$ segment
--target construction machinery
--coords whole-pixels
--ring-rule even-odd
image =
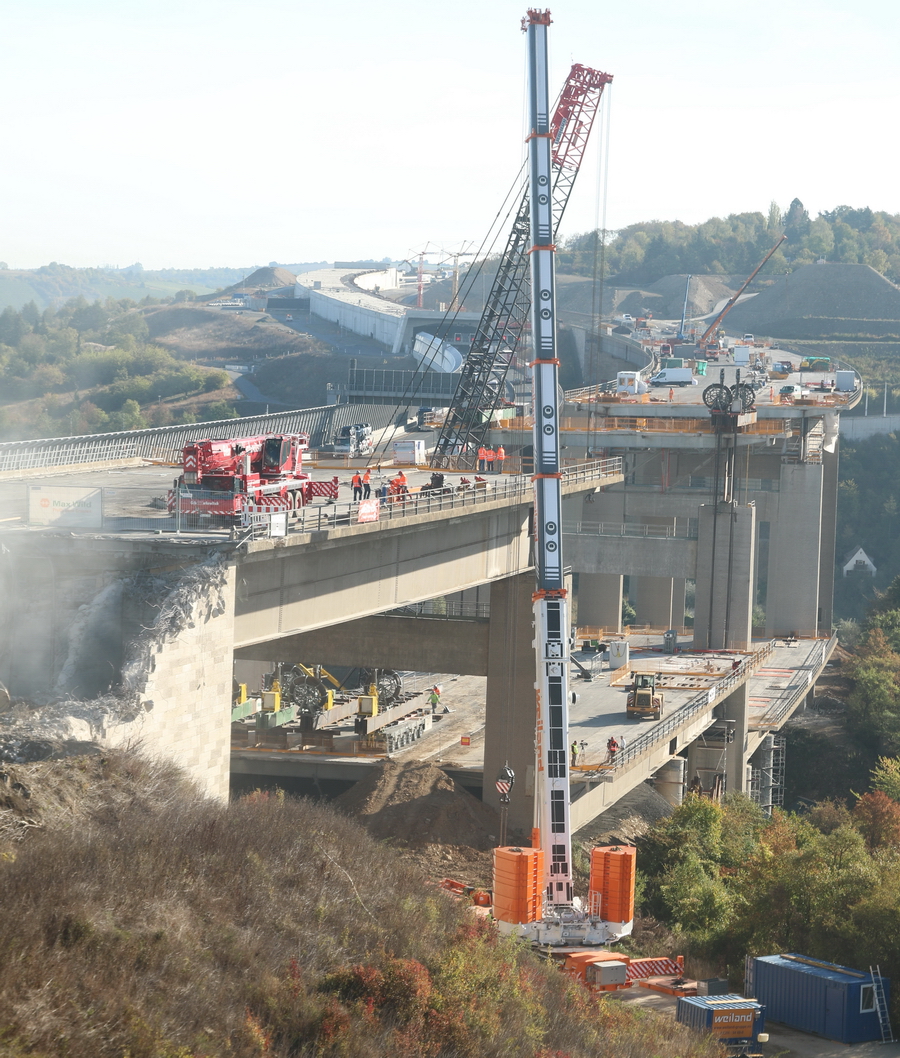
[[[553,131],[547,79],[549,11],[530,9],[522,24],[527,34],[529,62],[529,126],[528,147],[531,320],[534,348],[533,374],[534,518],[536,588],[533,595],[536,662],[537,716],[534,797],[535,813],[531,847],[498,847],[494,853],[492,914],[502,932],[514,934],[544,948],[605,944],[630,934],[633,925],[635,848],[593,848],[587,900],[575,896],[572,864],[571,803],[568,748],[569,666],[569,614],[562,553],[562,513],[559,399],[554,262],[553,159]]]
[[[718,358],[718,339],[714,337],[719,326],[737,302],[744,291],[778,249],[788,236],[783,234],[733,296],[728,300],[723,308],[716,316],[698,341],[698,348],[702,354],[714,354],[714,358]]]
[[[530,236],[530,190],[525,187],[507,243],[498,265],[468,356],[462,366],[456,391],[436,443],[433,465],[441,468],[452,455],[460,468],[475,469],[478,448],[487,442],[491,419],[506,399],[506,377],[527,326],[530,310],[529,273]],[[551,118],[548,99],[544,116],[551,159],[538,192],[548,212],[548,231],[542,236],[547,245],[553,242],[582,160],[605,86],[612,81],[612,76],[576,63],[572,68]]]
[[[181,514],[202,514],[231,520],[249,507],[270,511],[289,510],[306,506],[316,497],[338,499],[338,479],[315,481],[302,468],[302,453],[309,449],[309,436],[305,434],[273,434],[225,439],[208,439],[192,442],[184,447],[182,455],[182,472],[168,496],[169,510],[178,509]]]
[[[308,720],[308,726],[313,728],[328,720],[326,715],[335,707],[335,692],[345,693],[352,689],[360,688],[358,702],[368,715],[376,715],[379,707],[384,708],[400,701],[402,692],[402,677],[393,669],[353,669],[344,680],[340,680],[321,665],[308,666],[298,663],[280,676],[283,701],[295,707],[299,718]]]
[[[657,674],[645,672],[632,672],[632,686],[628,693],[626,703],[626,711],[628,716],[641,718],[648,717],[655,720],[659,720],[663,714],[664,706],[664,693],[657,688]]]
[[[373,430],[370,423],[358,423],[342,427],[333,442],[333,451],[353,457],[368,455],[373,451]]]

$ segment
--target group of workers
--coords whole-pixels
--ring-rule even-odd
[[[503,464],[506,457],[505,449],[502,445],[498,445],[496,449],[482,445],[478,450],[478,470],[481,472],[491,472],[502,473],[503,469]]]
[[[357,501],[371,498],[371,475],[370,471],[367,467],[361,476],[359,471],[355,472],[351,480],[351,485],[353,492],[353,500]]]
[[[623,751],[626,747],[626,739],[624,735],[617,738],[615,735],[611,735],[607,741],[606,747],[607,751],[607,755],[605,763],[614,763],[617,754],[620,750]],[[570,765],[573,769],[576,766],[579,754],[583,754],[587,747],[587,743],[583,741],[572,741],[570,748]]]

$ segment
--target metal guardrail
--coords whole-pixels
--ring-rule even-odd
[[[271,515],[275,513],[287,518],[286,532],[290,534],[314,532],[375,522],[392,522],[434,512],[463,510],[497,501],[511,500],[528,504],[532,499],[532,485],[528,476],[496,475],[490,479],[467,485],[433,490],[427,489],[389,497],[374,510],[363,502],[316,502],[295,510],[282,509],[269,512],[255,506],[245,526],[221,510],[223,501],[232,499],[232,493],[190,491],[182,494],[180,503],[175,503],[168,483],[141,487],[100,487],[102,520],[93,525],[62,519],[52,527],[69,531],[82,528],[110,532],[196,533],[226,535],[240,528],[254,538],[274,535]],[[616,457],[568,466],[562,472],[563,483],[596,483],[621,474],[622,460]],[[26,493],[25,511],[29,509],[27,495],[30,490],[47,487],[23,485]],[[66,492],[66,486],[59,486],[57,492]],[[286,527],[282,524],[280,531],[283,536]],[[75,494],[85,490],[74,487]]]
[[[183,447],[192,441],[271,433],[309,433],[313,444],[325,443],[344,426],[361,421],[361,414],[377,429],[390,426],[396,418],[396,409],[392,406],[329,405],[324,407],[286,411],[249,417],[125,432],[0,443],[0,473],[137,458],[180,464]]]
[[[768,710],[763,718],[767,726],[779,726],[783,720],[796,706],[799,699],[806,694],[812,680],[808,680],[802,684],[793,685],[789,684],[785,691],[792,692],[788,694],[778,702],[774,709]],[[833,635],[830,639],[817,642],[813,652],[807,660],[806,666],[797,671],[814,671],[825,663],[828,657],[833,651],[838,642],[837,636]]]
[[[430,490],[422,490],[380,500],[376,521],[383,523],[440,511],[470,508],[499,500],[531,501],[533,487],[529,478],[520,476],[498,475],[488,480],[469,485]],[[359,503],[348,503],[307,506],[290,514],[289,532],[314,532],[361,523]],[[571,465],[562,470],[562,484],[595,482],[603,478],[622,474],[622,459],[616,457]]]
[[[643,524],[580,521],[573,523],[563,523],[563,534],[594,535],[613,537],[630,537],[656,539],[678,539],[697,540],[698,534],[696,526],[663,526]]]

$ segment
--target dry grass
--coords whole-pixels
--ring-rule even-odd
[[[510,1055],[713,1055],[698,1036],[680,1035],[678,1044],[656,1022],[601,1004],[525,951],[474,925],[465,909],[426,884],[416,869],[393,850],[372,840],[356,823],[324,807],[259,793],[227,807],[202,799],[176,771],[124,753],[17,767],[15,778],[30,796],[9,790],[1,818],[9,826],[0,864],[0,1054],[100,1058],[199,1058],[203,1056],[403,1055],[436,1057]],[[11,824],[27,817],[33,825],[16,830]]]

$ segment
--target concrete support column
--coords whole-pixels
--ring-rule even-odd
[[[823,464],[786,464],[781,467],[777,518],[772,524],[769,553],[766,635],[771,637],[791,635],[815,636],[819,623],[818,613],[821,557],[821,527],[823,484]],[[826,560],[831,564],[833,555]]]
[[[731,693],[721,704],[723,719],[732,722],[728,724],[730,739],[726,744],[725,760],[726,791],[746,793],[748,789],[747,775],[748,745],[749,687],[746,682]]]
[[[637,623],[649,625],[655,629],[668,630],[674,623],[683,624],[683,620],[673,620],[675,614],[674,595],[674,582],[670,577],[631,577],[631,602],[637,613]],[[682,580],[682,597],[681,614],[683,611],[684,581]]]
[[[669,626],[678,629],[683,628],[685,621],[686,578],[673,578],[672,583],[672,593],[671,622]]]
[[[208,796],[228,800],[230,773],[230,738],[234,629],[235,568],[226,571],[220,600],[213,595],[197,592],[191,606],[191,618],[174,636],[162,635],[152,648],[149,667],[136,674],[132,688],[142,706],[135,720],[109,729],[108,744],[139,744],[143,754],[171,760],[180,765]]]
[[[833,599],[835,568],[837,501],[839,459],[837,448],[833,453],[823,452],[823,489],[822,493],[818,613],[819,634],[830,635],[833,619]]]
[[[622,632],[623,575],[597,574],[580,572],[578,580],[578,615],[577,622],[579,626],[602,627],[609,632]]]
[[[699,509],[699,526],[694,635],[694,646],[698,649],[748,649],[752,636],[751,626],[755,584],[755,508],[722,501],[713,505],[702,505]]]
[[[507,761],[516,775],[508,816],[508,840],[528,841],[533,826],[534,808],[536,707],[536,670],[533,623],[532,596],[535,587],[534,574],[530,572],[495,582],[491,586],[486,702],[483,801],[499,810],[499,795],[494,785],[500,769]]]
[[[695,777],[699,779],[705,793],[711,790],[717,785],[717,776],[721,777],[724,772],[725,748],[720,738],[709,738],[702,736],[688,746],[687,761],[687,766],[685,770],[685,781],[688,788]]]

